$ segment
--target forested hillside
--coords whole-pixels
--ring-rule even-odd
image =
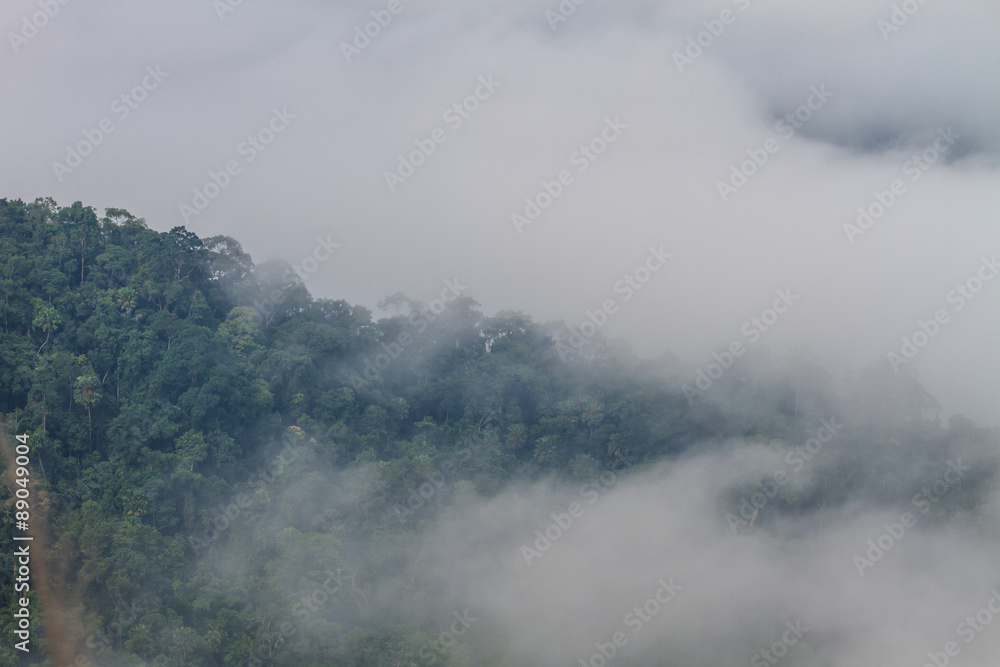
[[[14,558],[5,546],[0,571],[0,664],[55,664],[65,654],[78,665],[525,665],[502,632],[471,633],[439,651],[439,636],[461,613],[461,590],[414,546],[447,516],[524,481],[553,478],[580,485],[608,470],[623,477],[652,465],[739,440],[777,447],[801,443],[814,434],[820,419],[839,418],[838,453],[822,462],[823,484],[772,500],[773,511],[793,515],[864,498],[887,503],[916,491],[892,471],[902,457],[934,478],[955,452],[996,448],[997,436],[958,416],[942,426],[937,405],[910,373],[877,365],[853,378],[846,393],[835,388],[828,374],[798,355],[773,362],[763,354],[742,358],[703,396],[690,400],[680,388],[693,377],[674,360],[638,361],[622,346],[599,342],[576,350],[561,324],[540,324],[515,311],[486,315],[469,295],[425,305],[399,294],[386,299],[384,319],[346,301],[314,298],[284,262],[255,264],[232,237],[200,238],[181,226],[161,233],[124,210],[108,209],[103,217],[79,202],[64,208],[47,198],[28,203],[0,199],[0,410],[8,436],[27,433],[31,448],[35,518],[48,522],[51,610],[32,592],[32,613],[47,614],[48,637],[37,626],[30,655],[12,649]],[[933,507],[934,522],[961,519],[995,532],[995,520],[980,512],[993,485],[994,468],[980,464]],[[4,545],[15,535],[12,484],[7,473],[2,495]],[[734,513],[755,479],[732,491]],[[764,514],[745,530],[765,530],[777,514]],[[719,531],[729,531],[724,510],[719,513]]]

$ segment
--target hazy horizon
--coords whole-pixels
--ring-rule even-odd
[[[992,231],[1000,201],[996,184],[1000,133],[994,119],[1000,107],[1000,9],[985,0],[923,5],[892,31],[893,3],[842,2],[835,8],[750,0],[679,6],[653,2],[583,3],[559,21],[558,2],[400,3],[393,15],[379,2],[330,6],[296,1],[273,7],[185,2],[153,8],[107,2],[99,12],[68,2],[28,41],[8,44],[1,55],[12,86],[30,92],[3,102],[4,196],[126,208],[162,231],[181,224],[202,236],[231,235],[259,262],[278,257],[299,266],[325,238],[340,246],[305,282],[311,293],[373,307],[393,292],[428,301],[446,278],[460,277],[487,312],[518,309],[538,320],[580,324],[644,260],[650,245],[673,253],[668,265],[610,319],[602,333],[627,340],[642,357],[656,357],[668,350],[700,367],[712,352],[739,339],[742,324],[766,308],[775,289],[793,289],[802,300],[759,341],[779,354],[800,347],[832,367],[865,365],[894,351],[941,307],[954,317],[913,362],[945,407],[990,425],[1000,424],[993,409],[1000,394],[1000,355],[990,354],[999,323],[992,282],[960,313],[947,296],[999,250]],[[565,169],[573,179],[532,224],[520,228],[511,221]],[[54,167],[105,118],[114,128],[71,172]],[[845,231],[896,179],[905,188],[863,234]],[[437,129],[442,139],[410,176],[390,183],[385,176]],[[734,166],[761,154],[767,140],[776,150],[738,190],[719,192]],[[240,170],[202,212],[192,206],[196,196],[232,160]],[[578,151],[616,118],[623,127],[592,162]],[[38,6],[21,1],[4,6],[0,20],[13,33]],[[929,165],[912,161],[950,128],[951,140]],[[259,151],[246,140],[271,124],[277,111],[282,127]],[[363,50],[355,29],[386,15]],[[152,87],[131,104],[120,100],[145,79]],[[784,118],[811,103],[797,129]]]

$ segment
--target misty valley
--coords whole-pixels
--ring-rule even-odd
[[[708,367],[665,354],[642,359],[624,342],[605,338],[598,323],[537,322],[517,310],[486,313],[462,278],[445,277],[426,304],[405,294],[391,294],[373,310],[309,293],[302,269],[279,259],[255,263],[234,237],[198,235],[179,225],[162,233],[127,210],[0,199],[0,412],[3,418],[3,543],[0,597],[3,665],[196,666],[700,666],[995,665],[1000,646],[998,432],[957,414],[948,416],[911,366],[879,359],[856,369],[831,368],[802,351],[773,352],[763,345],[720,345]],[[754,343],[799,297],[780,289],[770,309],[758,310],[741,332]]]

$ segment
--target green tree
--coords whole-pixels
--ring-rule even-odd
[[[74,388],[74,397],[78,404],[86,408],[88,416],[88,432],[92,442],[92,428],[91,409],[101,401],[101,393],[100,389],[101,385],[99,378],[91,373],[76,377]]]
[[[34,302],[35,314],[32,322],[32,326],[42,331],[46,336],[42,344],[37,350],[36,355],[41,355],[41,351],[48,343],[57,325],[61,323],[61,318],[58,312],[51,304],[35,297]]]

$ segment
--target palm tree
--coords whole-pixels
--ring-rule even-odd
[[[100,381],[94,373],[77,377],[74,390],[74,396],[78,403],[86,407],[88,414],[88,430],[92,445],[92,430],[91,411],[92,407],[98,403],[101,397],[100,388]]]

